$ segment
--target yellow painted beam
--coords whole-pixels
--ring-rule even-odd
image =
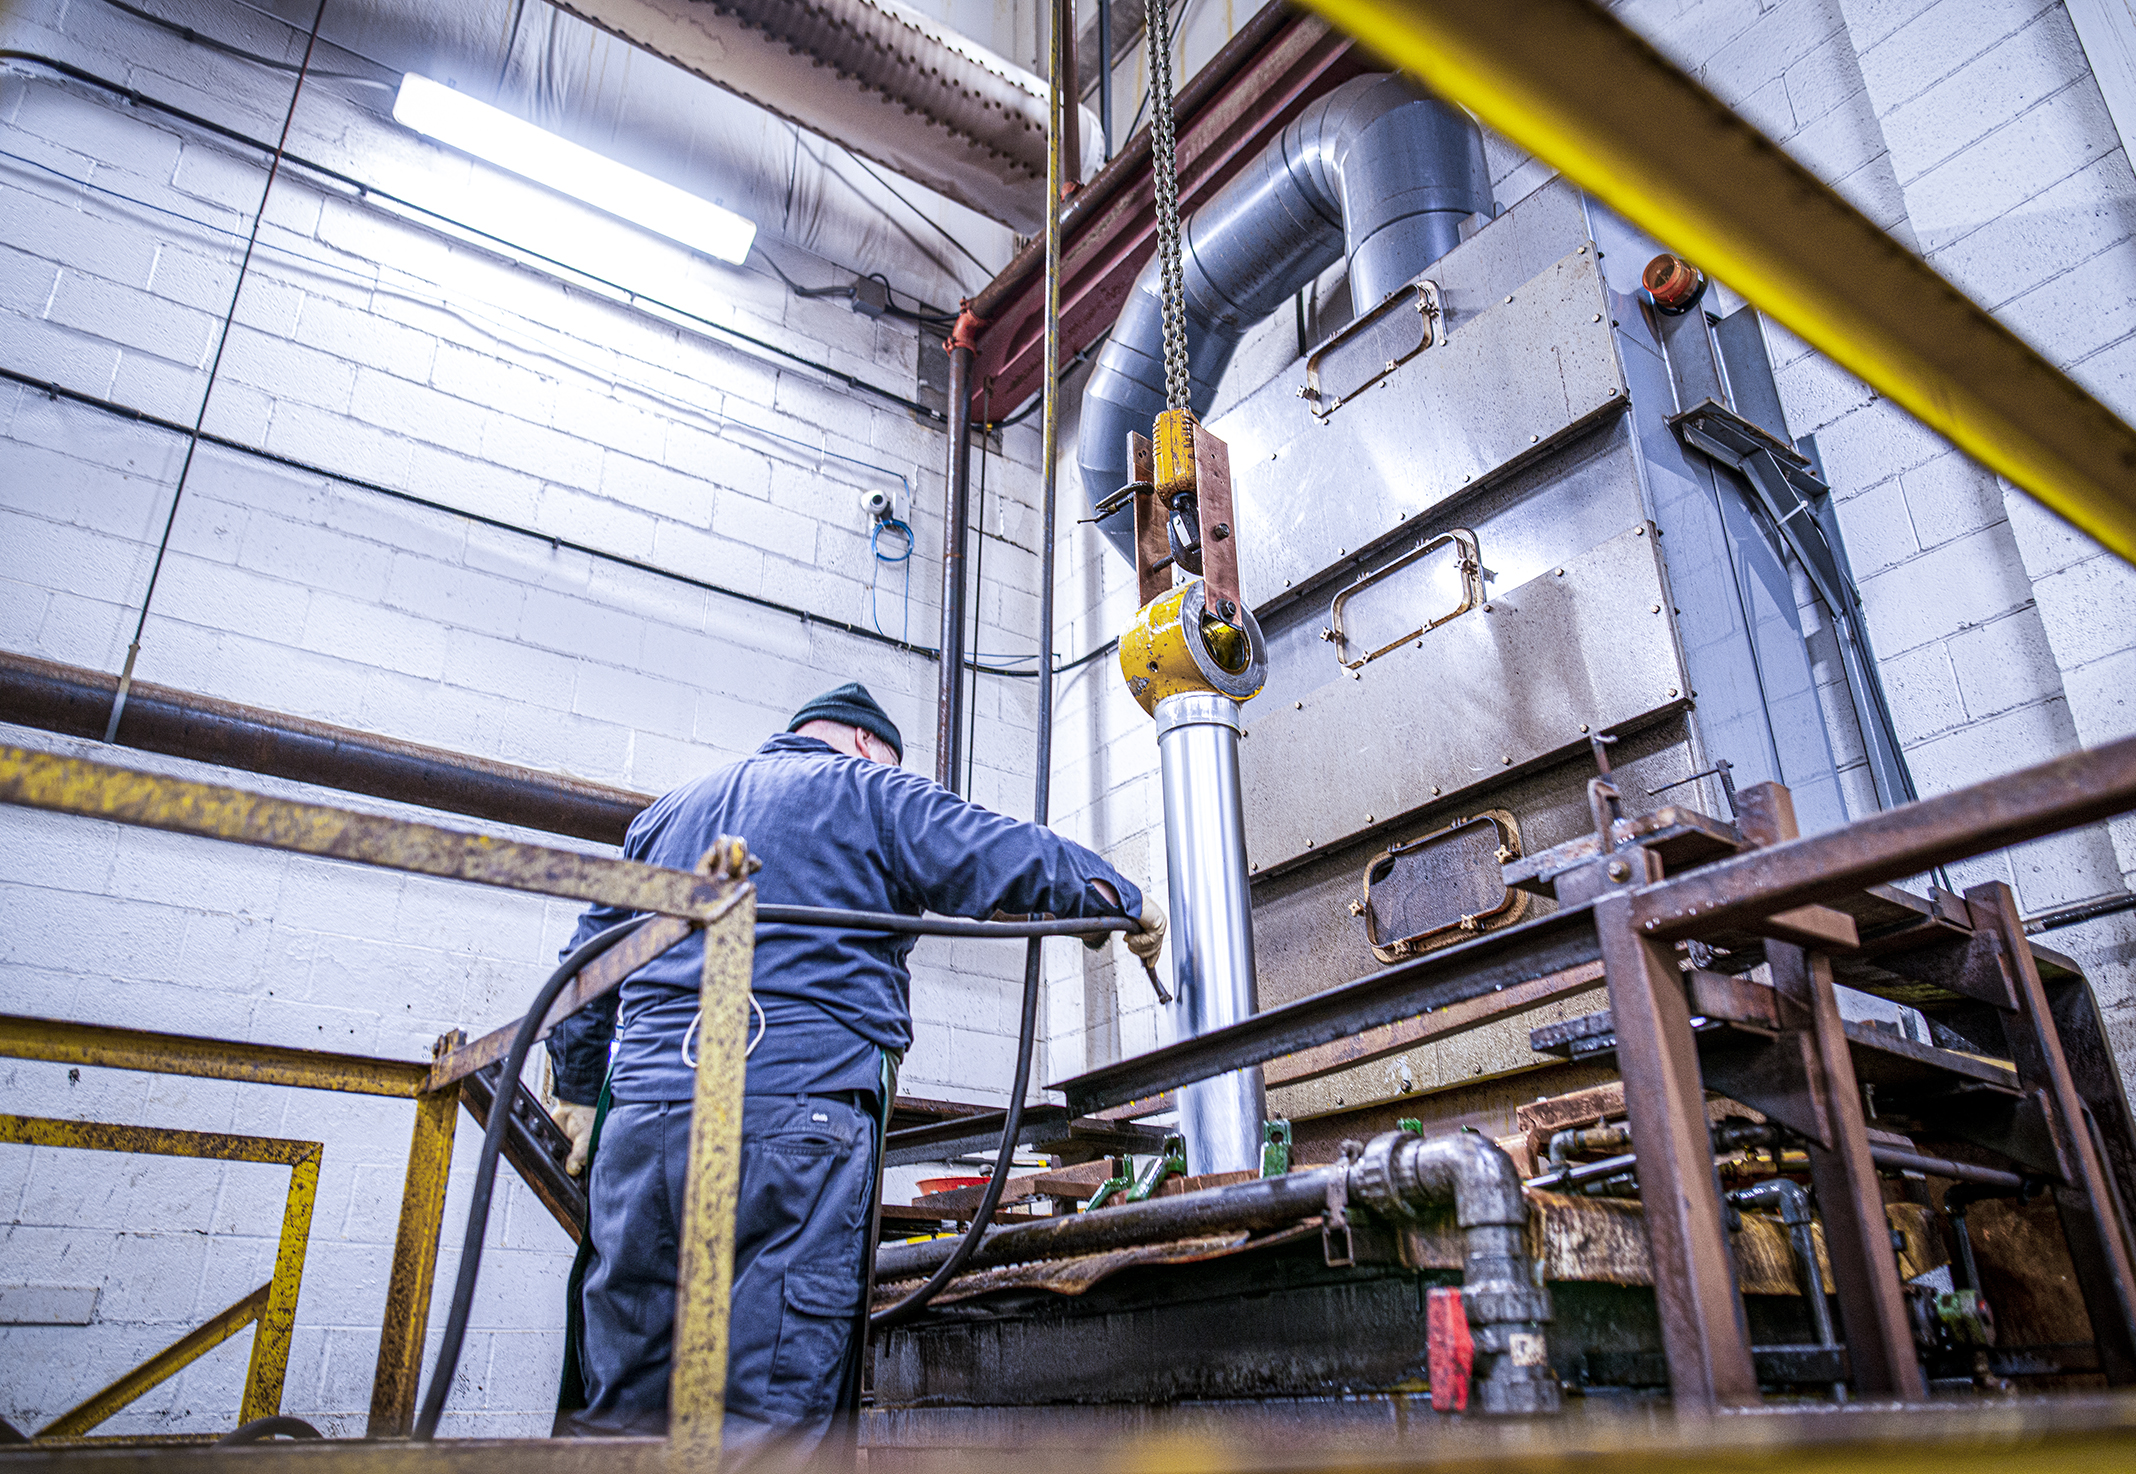
[[[460,1103],[461,1088],[456,1083],[425,1095],[418,1101],[386,1301],[366,1438],[405,1438],[412,1430],[417,1406],[418,1382],[435,1279],[439,1237]],[[439,1042],[441,1055],[447,1042],[461,1039],[457,1030]]]
[[[731,885],[717,878],[330,807],[277,799],[258,793],[10,747],[0,747],[0,802],[429,875],[702,920],[715,913]]]
[[[258,1319],[267,1305],[272,1285],[263,1285],[165,1349],[158,1352],[40,1430],[34,1439],[77,1438]]]
[[[1584,189],[1636,226],[1715,277],[1959,447],[2128,560],[2136,561],[2136,432],[1592,0],[1305,0],[1316,11]]]
[[[397,1097],[415,1097],[424,1089],[431,1066],[418,1063],[120,1028],[111,1026],[0,1014],[0,1056],[63,1063]]]

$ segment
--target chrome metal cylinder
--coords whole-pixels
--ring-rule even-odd
[[[1193,1037],[1244,1019],[1256,1011],[1255,968],[1239,767],[1239,704],[1215,693],[1192,692],[1165,697],[1155,709],[1161,765],[1176,999],[1172,1007],[1178,1038]],[[1180,1117],[1192,1175],[1258,1168],[1265,1099],[1260,1069],[1255,1067],[1186,1086],[1179,1091]]]

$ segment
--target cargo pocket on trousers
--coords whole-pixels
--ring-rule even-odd
[[[843,1273],[790,1268],[784,1276],[784,1305],[772,1378],[771,1399],[797,1417],[821,1416],[834,1409],[844,1355],[850,1342],[861,1294],[858,1265]]]

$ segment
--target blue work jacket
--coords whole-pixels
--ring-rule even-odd
[[[632,822],[623,847],[627,858],[689,870],[720,835],[740,835],[764,867],[755,878],[760,903],[983,918],[997,910],[1067,916],[1140,915],[1141,892],[1097,855],[1039,825],[1011,819],[966,801],[925,776],[840,753],[818,738],[787,734],[773,737],[756,754],[665,794]],[[756,935],[752,989],[764,1011],[763,1037],[748,1060],[747,1091],[776,1094],[879,1090],[877,1049],[901,1052],[912,1042],[907,957],[915,936],[760,923]],[[682,1057],[683,1036],[700,1004],[702,934],[694,934],[559,1027],[549,1041],[557,1094],[567,1102],[594,1102],[615,1040],[613,1097],[620,1101],[681,1101],[694,1095],[694,1074]],[[583,916],[565,952],[631,913],[596,903]],[[1100,879],[1112,885],[1123,904],[1108,903],[1093,884]]]

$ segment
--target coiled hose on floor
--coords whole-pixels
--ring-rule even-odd
[[[870,1322],[884,1326],[924,1305],[969,1257],[998,1203],[1020,1122],[1035,1044],[1041,938],[1048,936],[1088,936],[1137,928],[1137,921],[1123,917],[1067,918],[1011,922],[988,922],[799,906],[758,907],[758,922],[894,933],[1029,939],[1017,1066],[1006,1116],[1002,1150],[973,1226],[949,1262],[920,1289]],[[648,915],[622,922],[595,935],[566,956],[538,990],[504,1060],[497,1091],[486,1122],[450,1310],[437,1362],[412,1435],[418,1441],[433,1441],[463,1347],[512,1097],[541,1024],[558,995],[583,968],[653,919]]]

